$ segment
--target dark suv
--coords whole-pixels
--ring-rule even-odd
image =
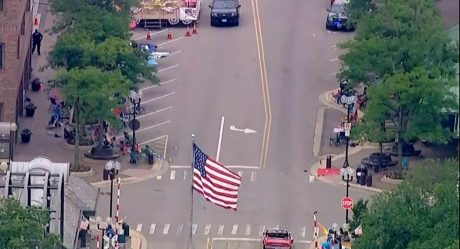
[[[211,26],[215,26],[219,24],[224,25],[232,25],[239,26],[239,9],[241,6],[237,0],[213,0],[211,5],[208,6],[211,8]]]

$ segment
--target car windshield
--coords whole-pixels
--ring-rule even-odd
[[[287,239],[288,239],[288,234],[284,232],[268,232],[267,235],[267,237],[272,238]]]
[[[338,4],[334,5],[332,5],[331,10],[331,12],[336,13],[341,13],[345,12],[345,8],[344,5]]]
[[[218,9],[235,8],[236,6],[235,2],[231,1],[215,1],[213,7],[217,9]]]

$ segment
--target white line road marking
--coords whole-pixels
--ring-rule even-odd
[[[151,89],[155,87],[163,86],[164,85],[175,81],[178,80],[174,78],[169,80],[168,80],[164,82],[160,82],[159,84],[154,84],[150,86],[142,88],[141,89],[144,93],[147,90]]]
[[[332,73],[328,74],[328,76],[333,76],[337,75],[337,72]]]
[[[226,166],[226,168],[232,168],[249,169],[256,170],[261,168],[258,166],[248,166],[232,165],[228,165],[230,166]],[[173,165],[169,167],[173,169],[190,169],[191,166],[175,165]],[[121,137],[123,137],[122,135]]]
[[[178,234],[182,233],[183,229],[183,226],[185,225],[181,224],[180,224],[177,229],[176,234]]]
[[[224,124],[225,120],[225,118],[223,115],[221,118],[221,122],[220,127],[218,143],[216,157],[216,161],[219,161],[220,154],[222,141],[223,131]]]
[[[239,171],[237,172],[240,177],[244,176],[243,175],[243,172],[241,171]]]
[[[184,171],[183,178],[183,180],[186,180],[187,172],[188,171]]]
[[[231,233],[232,235],[236,235],[238,229],[238,225],[233,225]]]
[[[157,137],[143,142],[139,143],[140,145],[147,144],[147,143],[161,139],[162,139],[168,135],[162,135],[164,136]]]
[[[170,224],[165,224],[163,231],[164,236],[165,235],[168,234],[170,226]]]
[[[296,241],[295,243],[310,244],[313,242],[309,240],[298,240],[300,241]]]
[[[184,38],[185,37],[178,37],[178,38],[165,42],[157,45],[157,47],[161,47],[167,44],[180,40]]]
[[[218,231],[218,235],[222,235],[224,230],[224,225],[219,225]]]
[[[338,61],[339,61],[339,58],[335,58],[333,59],[328,60],[331,62]]]
[[[160,69],[156,72],[158,73],[171,69],[181,66],[178,64],[175,65],[161,69]]]
[[[204,235],[208,235],[210,231],[211,227],[211,224],[209,224],[205,226]]]
[[[161,174],[160,176],[159,174],[156,178],[157,180],[161,180],[162,178]]]
[[[172,122],[168,120],[169,121],[165,121],[161,123],[160,123],[150,126],[146,127],[142,129],[137,130],[137,132],[145,131],[146,130],[159,126]],[[115,137],[118,138],[118,139],[124,137],[124,135],[120,135],[120,136]],[[127,133],[131,135],[132,135],[132,131],[130,132]],[[141,143],[139,144],[144,144],[145,142]]]
[[[170,96],[175,94],[175,91],[171,92],[167,94],[151,99],[144,101],[142,101],[142,104],[144,104],[154,101]]]
[[[264,231],[265,231],[265,226],[260,226],[259,229],[258,235],[261,236],[262,236]]]
[[[192,227],[192,234],[194,235],[196,232],[197,228],[197,224],[193,224]]]
[[[174,52],[173,52],[169,54],[169,56],[174,55],[182,52],[179,50]]]
[[[275,228],[278,229],[280,228],[280,225],[276,225]]]
[[[253,170],[251,173],[251,177],[250,181],[254,181],[255,179],[255,173]]]
[[[171,170],[170,179],[171,180],[175,180],[176,172],[175,170]]]
[[[149,234],[154,234],[156,226],[156,224],[151,224],[149,231]]]
[[[306,231],[306,227],[302,227],[301,232],[301,237],[304,238],[305,238]]]
[[[250,225],[247,225],[245,231],[245,235],[248,236],[250,235],[251,227]]]
[[[151,36],[162,33],[168,31],[168,29],[163,29],[165,30],[156,31],[158,32],[151,33]],[[146,37],[146,35],[139,37],[131,39],[136,41],[137,40],[145,39]]]
[[[141,115],[135,118],[139,119],[147,116],[148,116],[156,114],[161,112],[164,111],[168,110],[173,108],[173,106],[168,106],[168,107],[161,109],[158,110],[147,114]]]
[[[138,224],[136,228],[137,233],[138,232],[141,232],[142,228],[142,224]]]

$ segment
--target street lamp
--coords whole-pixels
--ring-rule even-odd
[[[112,209],[113,199],[113,181],[116,175],[118,175],[119,169],[120,171],[121,166],[119,162],[110,161],[106,163],[104,172],[103,179],[106,180],[110,179],[111,182],[110,187],[110,207],[109,214],[111,218],[112,216]]]
[[[355,97],[353,94],[352,96],[342,95],[341,100],[341,101],[347,108],[347,122],[345,126],[346,146],[345,156],[345,160],[343,166],[343,168],[345,168],[349,167],[348,157],[349,141],[350,133],[351,129],[350,118],[350,113],[354,106],[355,101]]]
[[[12,162],[13,158],[13,139],[15,139],[15,132],[17,131],[18,127],[16,123],[12,122],[11,124],[10,122],[10,133],[9,150],[9,159],[10,163]]]
[[[133,132],[133,139],[131,149],[132,154],[136,149],[136,131],[137,127],[133,127],[136,122],[136,114],[138,109],[139,111],[140,107],[141,97],[139,93],[133,90],[131,92],[130,90],[130,95],[129,97],[130,101],[133,105],[133,122],[132,120],[133,126],[132,128]]]
[[[343,181],[346,181],[346,197],[349,197],[349,182],[354,180],[353,179],[354,169],[350,167],[345,167],[347,168],[341,168],[340,171],[341,176]],[[349,220],[348,209],[345,209],[346,213],[345,214],[345,223],[348,224]]]

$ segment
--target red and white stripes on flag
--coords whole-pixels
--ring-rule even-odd
[[[194,165],[193,188],[198,192],[204,195],[207,200],[222,207],[236,210],[237,208],[238,191],[241,184],[241,177],[237,174],[230,171],[224,166],[206,155],[194,144]]]

